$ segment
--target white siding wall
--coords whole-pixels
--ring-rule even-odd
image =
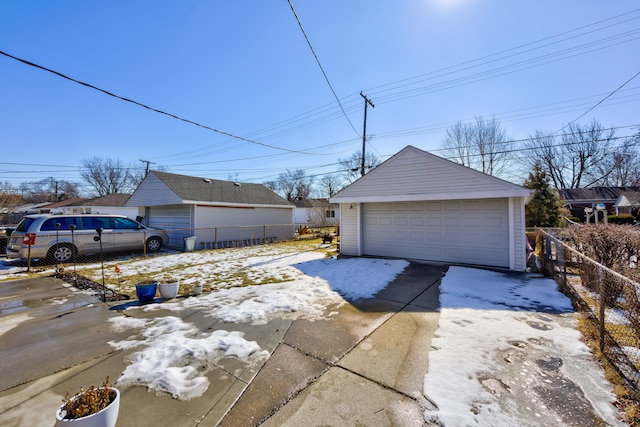
[[[518,271],[524,271],[526,268],[526,244],[525,225],[524,201],[522,197],[510,198],[510,203],[512,204],[513,224],[513,231],[512,229],[514,246],[512,251],[514,258],[514,262],[510,269]]]
[[[197,206],[195,210],[195,225],[198,244],[202,242],[209,242],[240,239],[251,239],[267,237],[272,237],[278,240],[291,240],[294,236],[293,209],[289,208],[232,208],[208,206]]]
[[[295,224],[300,225],[309,225],[313,226],[324,225],[326,226],[339,225],[340,221],[340,207],[332,204],[330,207],[320,208],[294,208],[294,216]],[[335,213],[335,217],[325,216],[328,211],[332,211]],[[322,215],[322,218],[318,218],[321,211]],[[322,209],[319,213],[317,209]]]
[[[350,204],[340,204],[340,253],[345,255],[356,256],[361,255],[360,244],[360,220],[359,222],[361,204],[356,203]]]
[[[153,174],[149,174],[135,191],[127,202],[127,206],[146,206],[169,205],[182,203],[182,200],[161,181]]]
[[[512,196],[515,191],[525,191],[521,187],[446,160],[414,148],[404,150],[334,196],[331,201],[346,203],[347,199],[364,198],[368,201],[449,200],[453,199],[492,198]]]

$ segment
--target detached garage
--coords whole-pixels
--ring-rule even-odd
[[[332,197],[331,202],[341,204],[341,254],[355,256],[379,256],[438,262],[496,267],[522,271],[526,268],[526,250],[524,208],[525,200],[530,194],[530,190],[449,161],[413,147],[408,146],[373,170]]]
[[[127,206],[136,206],[146,225],[168,230],[170,239],[169,246],[181,247],[185,237],[195,236],[200,248],[208,248],[220,247],[235,241],[280,240],[288,240],[294,237],[293,211],[295,206],[261,184],[232,182],[181,175],[158,171],[150,171],[127,202]]]

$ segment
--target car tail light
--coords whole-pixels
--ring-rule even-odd
[[[35,241],[36,234],[34,233],[26,233],[24,238],[23,240],[23,244],[32,245],[34,245]]]

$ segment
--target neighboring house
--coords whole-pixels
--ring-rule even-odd
[[[20,222],[24,215],[31,214],[36,214],[40,212],[39,209],[41,207],[50,204],[49,202],[44,202],[42,203],[33,203],[21,205],[15,207],[4,212],[0,216],[0,225],[16,225]]]
[[[559,195],[564,207],[570,210],[572,216],[579,218],[583,221],[586,219],[585,208],[594,210],[599,205],[604,205],[604,209],[607,214],[616,214],[616,204],[623,193],[640,191],[640,187],[593,187],[591,188],[565,189],[559,190]]]
[[[131,196],[130,194],[111,194],[90,199],[79,199],[73,202],[62,205],[57,205],[53,207],[47,206],[50,210],[50,213],[77,214],[89,213],[98,214],[113,214],[124,215],[134,220],[139,215],[139,211],[137,207],[127,207],[126,204]]]
[[[294,218],[296,226],[307,226],[314,227],[338,225],[340,218],[339,204],[335,203],[331,203],[326,199],[303,199],[294,201],[295,208],[294,213]]]
[[[63,213],[62,210],[64,207],[85,201],[87,199],[75,197],[77,198],[72,198],[61,200],[57,202],[49,203],[38,208],[38,213],[42,214],[57,213]]]
[[[618,197],[614,206],[617,215],[627,214],[628,215],[633,215],[636,219],[640,219],[640,191],[623,191]]]
[[[532,191],[522,187],[444,159],[411,146],[407,146],[364,176],[342,190],[329,200],[341,205],[340,250],[342,255],[389,257],[448,263],[497,267],[520,271],[525,271],[527,259],[526,250],[524,204]]]
[[[243,183],[188,176],[156,171],[150,171],[129,199],[126,206],[139,207],[143,221],[147,225],[165,229],[169,231],[171,246],[178,247],[183,245],[183,238],[194,236],[199,248],[210,247],[224,243],[250,240],[257,241],[266,237],[272,240],[287,240],[294,238],[293,210],[295,206],[261,184]]]

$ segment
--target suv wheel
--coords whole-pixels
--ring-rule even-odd
[[[59,244],[54,246],[49,250],[48,254],[48,258],[52,261],[58,263],[63,263],[69,261],[72,257],[74,253],[74,248],[69,244]]]
[[[162,245],[162,241],[160,238],[156,237],[152,237],[147,240],[146,245],[147,252],[157,252],[161,249]]]

